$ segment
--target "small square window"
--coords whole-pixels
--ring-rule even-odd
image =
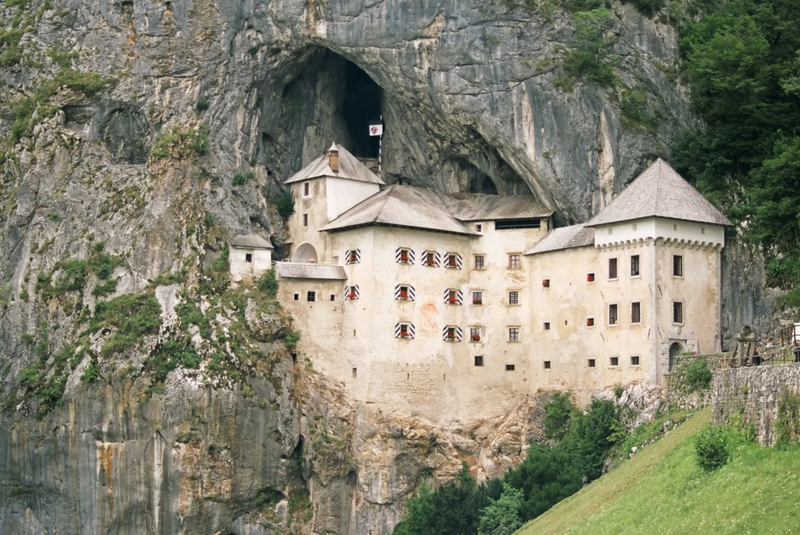
[[[474,359],[474,364],[476,367],[480,367],[484,366],[484,361],[483,356],[475,356]]]
[[[303,224],[304,226],[308,226],[308,214],[303,214]]]
[[[610,357],[610,366],[615,367],[619,365],[619,358],[617,357]]]
[[[298,301],[300,298],[300,294],[298,293],[294,293],[294,297],[293,295],[295,301]]]
[[[475,269],[477,270],[481,270],[485,269],[485,259],[484,255],[477,255],[474,257],[475,261]]]
[[[544,369],[551,369],[551,361],[544,361]]]
[[[470,330],[470,342],[480,342],[481,340],[481,331],[480,327],[471,327]]]
[[[356,250],[351,250],[347,252],[345,261],[347,265],[353,264],[360,263],[360,252],[357,248]]]
[[[588,317],[590,318],[586,318],[586,326],[589,327],[594,327],[595,323],[595,321],[593,317]]]
[[[631,276],[640,276],[640,259],[639,255],[633,255],[630,259],[631,272]]]
[[[542,282],[542,287],[545,288],[550,288],[550,279],[543,279]]]
[[[457,269],[461,267],[458,264],[458,256],[457,254],[449,253],[446,257],[446,267],[448,268]]]
[[[684,322],[683,313],[683,307],[681,302],[673,302],[673,323],[680,324]]]
[[[508,371],[514,371],[515,369],[515,365],[513,364],[506,364],[505,368],[507,372]]]
[[[457,336],[457,332],[455,327],[448,327],[446,332],[445,339],[448,341],[458,341]]]
[[[508,341],[511,342],[518,342],[520,339],[520,328],[518,327],[510,327],[508,330],[509,336]]]
[[[595,282],[595,273],[588,273],[587,276],[587,282]]]
[[[631,366],[639,366],[640,364],[640,357],[638,356],[631,356]]]
[[[456,305],[460,304],[458,297],[458,291],[454,289],[450,289],[448,290],[447,299],[447,303],[454,305]]]
[[[611,281],[618,278],[617,269],[617,258],[610,258],[608,262],[608,277]]]
[[[411,263],[410,257],[410,253],[408,249],[400,249],[399,253],[398,262],[398,263],[407,264]]]
[[[423,265],[430,267],[436,267],[436,253],[432,251],[427,251],[423,253]]]
[[[589,368],[593,368],[596,366],[596,362],[595,359],[588,359],[588,366]]]
[[[549,331],[550,329],[550,322],[544,322],[543,327],[545,331]]]
[[[335,294],[330,294],[330,301],[335,301]]]
[[[410,293],[409,288],[410,287],[401,285],[399,288],[398,299],[401,300],[409,300],[410,298]]]
[[[608,321],[609,325],[618,325],[618,304],[610,304],[608,312]]]
[[[399,333],[399,337],[402,338],[409,338],[409,329],[408,324],[401,324],[400,326]]]
[[[249,263],[252,262],[253,258],[251,257],[254,256],[250,253],[246,253],[245,256],[245,262]]]
[[[519,254],[510,254],[509,257],[509,269],[520,269],[521,267],[521,255]]]
[[[683,257],[680,255],[673,255],[673,276],[679,277],[683,277]]]
[[[476,224],[475,227],[477,232],[482,232],[482,224]]]
[[[631,324],[637,324],[641,323],[641,302],[631,302]]]
[[[309,196],[310,194],[310,184],[311,183],[307,182],[305,183],[304,184],[304,196]]]
[[[509,291],[508,294],[508,304],[511,305],[518,305],[520,304],[519,299],[519,291]]]
[[[307,301],[312,302],[314,302],[316,297],[316,295],[315,291],[308,291],[307,294]]]
[[[473,291],[472,294],[472,304],[478,306],[482,305],[482,291]]]

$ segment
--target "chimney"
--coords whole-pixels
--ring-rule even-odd
[[[338,173],[339,169],[339,161],[338,150],[334,148],[331,148],[328,153],[329,157],[329,165],[332,171]]]

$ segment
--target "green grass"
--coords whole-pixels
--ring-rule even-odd
[[[712,533],[716,535],[733,534],[800,533],[800,446],[795,445],[785,449],[763,448],[753,444],[739,446],[728,464],[714,472],[706,473],[697,465],[694,453],[694,437],[709,420],[710,408],[706,408],[656,443],[641,450],[635,457],[555,506],[549,511],[521,528],[516,535],[590,534],[594,535],[615,534],[685,534]]]

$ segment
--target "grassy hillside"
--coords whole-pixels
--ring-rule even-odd
[[[737,448],[730,463],[714,473],[705,473],[696,464],[694,454],[694,436],[709,420],[711,408],[707,408],[654,444],[640,451],[634,458],[560,503],[519,530],[517,535],[679,534],[791,534],[800,533],[800,448],[796,446],[783,450],[747,445]]]

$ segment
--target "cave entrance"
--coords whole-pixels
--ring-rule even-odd
[[[382,89],[366,72],[350,61],[346,61],[344,68],[345,88],[343,107],[343,113],[345,122],[351,142],[351,151],[356,157],[367,158],[377,158],[379,150],[379,136],[369,136],[369,121],[380,121],[381,113]]]

